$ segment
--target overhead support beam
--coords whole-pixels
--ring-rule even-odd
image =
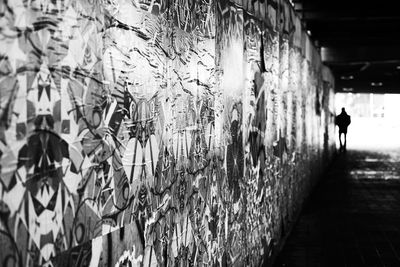
[[[368,70],[368,67],[365,71],[356,72],[351,75],[340,75],[336,72],[335,79],[336,91],[341,92],[366,93],[400,93],[400,73],[395,71],[386,74],[382,73],[379,74],[373,70]]]
[[[380,13],[374,13],[372,12],[368,14],[363,13],[361,14],[356,11],[346,10],[348,11],[334,11],[336,10],[328,11],[309,11],[302,9],[295,10],[302,14],[302,19],[306,21],[320,20],[325,21],[354,21],[358,20],[371,21],[385,21],[400,20],[400,14],[388,14],[384,16]]]
[[[366,85],[366,86],[349,87],[343,86],[336,86],[335,91],[341,93],[365,93],[384,94],[400,94],[400,90],[398,86],[392,87],[385,86],[381,87],[374,87]]]
[[[387,45],[400,47],[400,38],[395,38],[387,40],[389,41],[382,42],[382,39],[376,38],[367,38],[369,39],[363,38],[344,38],[346,37],[340,38],[327,38],[323,39],[321,38],[317,38],[319,37],[314,35],[312,36],[313,40],[314,40],[318,41],[319,47],[324,47],[331,46],[333,43],[338,44],[348,44],[354,46],[363,46],[367,45],[374,46],[380,46],[384,43]]]
[[[354,13],[345,14],[341,14],[329,12],[305,12],[300,10],[299,13],[302,14],[302,19],[305,21],[320,21],[324,22],[325,21],[330,22],[341,21],[345,22],[360,21],[367,21],[371,22],[380,21],[400,21],[400,17],[398,16],[380,16],[378,15],[365,17],[367,16],[358,16]]]
[[[376,20],[396,20],[400,19],[400,14],[397,7],[398,3],[396,2],[388,2],[386,1],[384,5],[363,1],[361,2],[344,0],[326,1],[316,0],[318,1],[299,1],[295,2],[295,11],[302,15],[302,20],[306,21],[311,20],[321,20],[319,21],[333,20],[337,21],[344,20],[360,20],[360,19],[373,21]]]
[[[400,93],[400,76],[390,77],[392,78],[384,77],[375,77],[359,76],[355,75],[353,80],[343,80],[341,76],[336,75],[335,83],[336,87],[336,91],[341,92],[349,92],[362,93],[366,92],[371,93]]]
[[[349,64],[353,63],[374,62],[393,62],[400,61],[400,50],[398,46],[362,46],[364,47],[356,46],[337,46],[335,47],[322,47],[321,50],[322,61],[327,64],[335,64],[340,63]]]
[[[400,17],[397,21],[389,20],[379,20],[375,21],[365,20],[355,20],[351,23],[347,21],[334,21],[336,22],[328,21],[308,21],[307,25],[311,30],[320,32],[318,34],[324,34],[328,35],[334,33],[353,33],[366,34],[371,32],[376,33],[388,34],[400,31]]]

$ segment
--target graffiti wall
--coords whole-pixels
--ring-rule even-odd
[[[322,65],[318,53],[304,32],[289,3],[285,1],[170,0],[14,0],[0,3],[0,266],[227,266],[257,266],[268,261],[273,256],[297,215],[304,200],[333,151],[333,78],[329,70]]]

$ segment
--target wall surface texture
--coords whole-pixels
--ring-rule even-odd
[[[167,0],[8,0],[0,3],[0,266],[127,266],[258,265],[271,256],[286,234],[320,171],[329,160],[333,146],[333,80],[329,70],[322,66],[319,55],[302,29],[287,1]]]

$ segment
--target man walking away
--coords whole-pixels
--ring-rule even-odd
[[[345,108],[342,108],[342,112],[338,115],[336,117],[335,123],[339,128],[339,136],[340,148],[340,152],[344,151],[345,153],[346,149],[347,129],[351,122],[351,120],[350,116],[346,113]],[[342,143],[341,137],[342,133],[344,136],[344,143]]]

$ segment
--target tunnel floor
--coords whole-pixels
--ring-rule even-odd
[[[310,197],[276,261],[275,266],[393,266],[400,267],[400,152],[349,151],[345,154],[340,154],[323,177]]]

